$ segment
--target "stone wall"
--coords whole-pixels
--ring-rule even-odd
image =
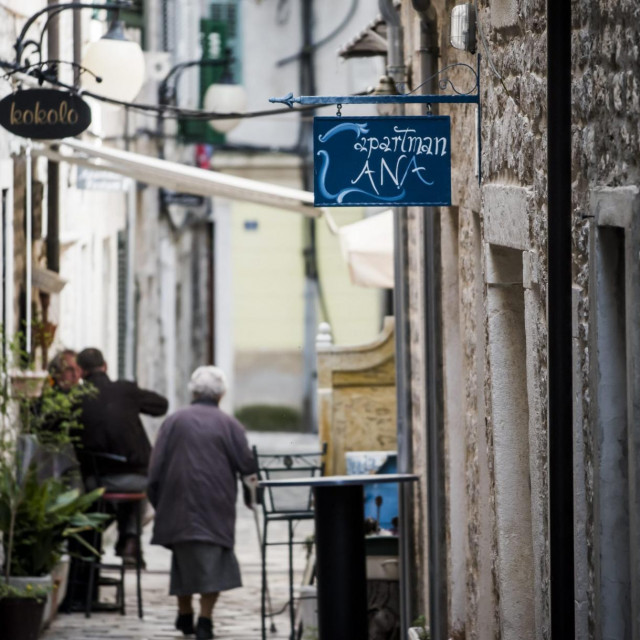
[[[440,106],[438,111],[452,116],[452,208],[440,212],[446,453],[448,610],[450,632],[470,638],[550,638],[547,399],[547,313],[547,275],[546,4],[540,0],[481,0],[478,5],[482,122],[482,186],[478,188],[475,106]],[[636,27],[640,13],[636,2],[573,2],[573,158],[574,396],[576,516],[576,638],[640,632],[639,592],[638,497],[640,493],[640,435],[636,426],[639,401],[638,255],[640,218],[638,145],[640,133],[640,32]],[[422,476],[421,491],[426,489],[422,316],[422,211],[410,213],[411,298],[414,470]],[[420,74],[419,19],[410,2],[402,3],[410,90],[424,81]],[[449,47],[448,14],[455,1],[437,2],[440,70],[455,61],[476,66],[476,57]],[[424,575],[426,539],[423,504],[416,503],[417,562]],[[603,556],[603,537],[614,520],[623,523],[625,542],[615,542]],[[457,68],[447,73],[457,90],[469,90],[468,69]],[[617,396],[601,385],[602,376],[620,380]],[[612,482],[618,487],[615,501],[604,498]],[[419,590],[426,611],[427,579]],[[618,446],[614,447],[612,420],[617,421]]]
[[[573,201],[574,297],[574,357],[580,374],[575,377],[575,467],[581,474],[575,481],[580,490],[576,504],[577,625],[584,634],[635,638],[640,631],[638,544],[639,435],[637,414],[632,413],[639,403],[638,364],[639,329],[637,319],[638,291],[637,273],[639,237],[638,233],[640,165],[637,153],[640,133],[640,33],[637,28],[640,11],[635,1],[579,3],[574,7],[572,48],[573,82]],[[602,312],[615,310],[610,298],[606,310],[601,308],[611,287],[612,235],[619,235],[624,284],[613,300],[624,305],[621,314],[627,317],[626,327],[613,329]],[[610,394],[604,395],[599,382],[605,371],[607,353],[615,348],[610,339],[618,335],[625,342],[618,347],[619,363],[627,362],[626,374],[618,381],[626,386],[627,399],[616,400]],[[618,443],[627,442],[627,448],[611,450],[606,434],[618,429]],[[613,417],[626,409],[626,427]],[[607,524],[614,517],[618,523],[615,537]],[[618,487],[616,499],[607,493],[607,487]],[[621,464],[630,471],[619,478]],[[615,370],[609,369],[609,379],[614,380]],[[626,550],[618,544],[628,538]]]
[[[386,318],[382,333],[371,343],[355,346],[333,346],[329,326],[324,322],[320,327],[317,344],[318,380],[318,405],[319,441],[327,443],[325,471],[326,475],[341,475],[346,473],[346,453],[352,451],[396,451],[396,398],[393,318]]]

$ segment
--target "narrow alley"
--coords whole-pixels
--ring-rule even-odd
[[[175,599],[168,596],[169,574],[171,555],[167,549],[149,545],[152,527],[150,523],[145,529],[144,554],[147,568],[142,577],[143,592],[144,620],[136,616],[135,571],[128,571],[126,581],[126,616],[115,613],[94,613],[87,619],[82,613],[66,614],[60,613],[43,636],[44,640],[149,640],[184,637],[174,626],[176,611]],[[252,511],[246,508],[239,494],[235,549],[242,571],[243,587],[222,593],[214,611],[214,637],[226,640],[257,640],[261,629],[260,606],[261,558],[255,519]],[[288,583],[287,546],[274,546],[269,548],[268,583],[274,611],[283,610],[287,601]],[[260,433],[252,432],[248,434],[250,444],[265,452],[307,450],[316,446],[318,436],[289,433]],[[291,637],[287,608],[275,617],[276,632],[268,632],[268,640],[283,640]],[[305,545],[297,545],[294,550],[295,584],[299,585],[306,562]],[[296,530],[296,539],[302,540],[314,530],[312,522],[300,522]],[[112,553],[112,545],[105,545],[106,553]],[[194,599],[194,606],[197,612],[197,603]]]

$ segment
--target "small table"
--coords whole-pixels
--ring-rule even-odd
[[[287,486],[309,486],[313,488],[314,500],[319,634],[319,640],[368,640],[367,601],[363,486],[368,484],[412,482],[417,480],[418,476],[411,474],[380,474],[373,475],[325,476],[261,481],[260,486],[282,487]]]

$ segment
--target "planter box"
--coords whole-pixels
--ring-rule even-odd
[[[2,637],[13,640],[35,640],[39,637],[45,604],[44,602],[29,598],[4,598],[0,600],[0,620],[2,623]]]
[[[53,580],[51,575],[45,575],[47,576],[32,577],[28,576],[24,577],[20,576],[9,576],[9,584],[15,587],[22,588],[26,588],[28,584],[37,587],[41,587],[50,588],[49,594],[43,604],[41,618],[39,624],[39,629],[43,628],[44,622],[49,620],[51,614],[52,604]],[[22,600],[31,600],[27,598],[22,598]],[[8,637],[13,639],[13,636],[9,635]]]
[[[66,595],[67,590],[70,564],[70,560],[69,556],[63,556],[52,572],[53,589],[49,595],[48,601],[50,601],[49,614],[47,618],[43,618],[42,626],[45,628],[51,624],[57,614],[59,606],[63,601]]]
[[[10,372],[11,387],[13,396],[36,398],[41,394],[43,384],[48,375],[47,371],[24,371],[14,370]]]

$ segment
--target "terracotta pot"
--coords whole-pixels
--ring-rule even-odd
[[[39,601],[31,598],[19,598],[9,597],[0,599],[0,628],[2,628],[3,637],[10,638],[13,640],[37,640],[39,635],[44,611],[45,603],[44,599]]]

